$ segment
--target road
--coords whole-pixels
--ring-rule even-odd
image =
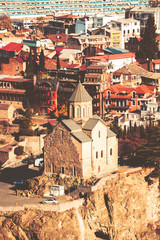
[[[24,165],[16,168],[12,168],[4,169],[4,170],[0,172],[0,207],[19,206],[27,205],[28,204],[32,205],[37,204],[35,205],[39,204],[39,202],[47,198],[38,198],[20,197],[15,195],[14,184],[13,186],[13,181],[24,179],[32,178],[41,174],[40,172],[30,169],[28,169],[27,165]],[[58,199],[58,203],[62,203],[71,198],[68,196],[60,196],[55,198]]]
[[[28,203],[29,204],[37,204],[43,199],[39,198],[35,198],[19,197],[15,195],[14,187],[13,182],[14,181],[18,180],[23,179],[31,178],[39,175],[40,173],[36,171],[31,170],[27,168],[27,165],[25,165],[15,168],[8,168],[3,170],[0,175],[0,206],[14,206],[18,205],[21,206]]]

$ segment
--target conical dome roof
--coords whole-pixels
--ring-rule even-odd
[[[92,101],[92,98],[81,83],[79,82],[72,95],[69,100],[69,102],[87,102]]]

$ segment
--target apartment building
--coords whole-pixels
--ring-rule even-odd
[[[104,100],[104,107],[106,112],[110,112],[113,114],[120,115],[126,113],[135,111],[140,109],[140,107],[149,103],[155,103],[156,101],[156,87],[152,86],[141,85],[135,88],[132,88],[126,87],[120,84],[116,84],[111,86],[104,91],[104,96],[103,94]]]
[[[138,0],[128,1],[124,0],[120,1],[113,1],[109,0],[105,1],[101,0],[97,1],[87,0],[38,0],[35,1],[31,0],[20,0],[22,1],[14,0],[1,0],[0,3],[0,9],[13,18],[17,18],[25,16],[42,16],[60,14],[66,14],[70,13],[75,14],[90,14],[105,13],[114,12],[116,11],[121,12],[128,8],[131,8],[137,6],[144,6],[149,5],[149,1],[147,0]]]
[[[130,38],[131,37],[140,37],[140,21],[138,20],[132,19],[134,18],[131,18],[127,19],[121,19],[114,21],[111,22],[110,25],[112,28],[118,28],[121,32],[121,38],[122,44],[122,48],[125,48],[125,44]]]
[[[147,20],[149,16],[150,15],[154,16],[156,28],[157,29],[157,33],[160,33],[160,8],[157,7],[153,8],[153,7],[151,8],[143,6],[144,7],[138,6],[135,7],[131,9],[127,9],[125,14],[126,16],[126,18],[133,18],[140,21],[141,29],[141,34],[143,34],[147,21]]]

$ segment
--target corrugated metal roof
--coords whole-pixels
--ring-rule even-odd
[[[80,131],[81,129],[81,128],[76,122],[71,119],[63,119],[62,122],[70,131]]]
[[[74,136],[72,137],[75,137],[78,141],[83,142],[89,142],[93,140],[86,134],[82,131],[77,131],[79,132],[73,132],[70,134]]]
[[[79,83],[73,93],[69,100],[71,102],[87,102],[92,101],[92,98],[81,83]]]
[[[83,127],[83,129],[88,130],[92,130],[98,122],[99,120],[100,119],[96,119],[90,118]]]
[[[116,47],[112,47],[114,48],[106,48],[102,50],[105,51],[111,54],[118,54],[130,52],[128,50]]]
[[[107,137],[115,137],[117,135],[115,133],[108,128],[107,129]]]

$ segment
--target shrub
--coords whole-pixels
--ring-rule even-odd
[[[0,141],[0,145],[1,143],[2,145],[6,143],[7,142],[3,139],[1,139]]]
[[[23,146],[19,146],[15,148],[14,153],[15,154],[18,156],[23,154],[23,151],[24,147]]]

